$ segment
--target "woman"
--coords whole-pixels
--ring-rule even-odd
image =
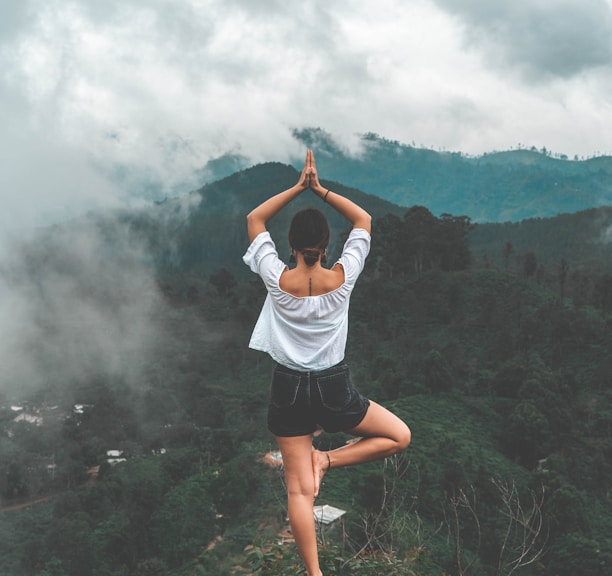
[[[410,430],[403,421],[378,404],[363,397],[352,385],[348,368],[343,360],[347,335],[349,298],[370,248],[371,216],[355,203],[320,185],[312,151],[308,150],[304,167],[296,185],[266,200],[247,216],[250,246],[243,259],[264,281],[268,294],[253,333],[249,347],[269,353],[276,363],[271,387],[267,426],[276,437],[282,456],[288,495],[288,511],[293,535],[309,576],[320,576],[313,506],[324,474],[331,469],[384,458],[407,448],[410,442]],[[266,222],[308,188],[352,224],[352,229],[337,263],[330,269],[323,267],[329,238],[329,228],[324,215],[317,209],[302,210],[293,217],[289,233],[289,241],[296,266],[289,270],[279,258],[274,243],[266,229]],[[312,435],[319,427],[331,433],[341,431],[360,437],[359,441],[331,451],[313,450]]]

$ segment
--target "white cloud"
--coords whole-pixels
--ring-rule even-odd
[[[515,67],[531,82],[546,81],[553,77],[569,78],[589,70],[601,67],[611,68],[612,62],[612,12],[609,0],[521,0],[513,2],[492,2],[485,0],[433,0],[440,6],[457,15],[465,24],[465,38],[468,45],[483,52],[487,61],[503,73],[510,67]]]
[[[0,118],[3,122],[0,150],[10,158],[9,169],[0,174],[0,192],[5,209],[0,225],[35,222],[98,206],[110,206],[184,192],[199,185],[198,174],[207,161],[232,149],[254,161],[286,160],[303,154],[291,136],[292,127],[320,126],[351,148],[356,133],[372,132],[403,142],[476,154],[518,145],[544,147],[573,156],[612,152],[612,136],[602,128],[612,122],[610,53],[611,9],[610,0],[566,0],[556,3],[534,0],[498,4],[482,0],[382,0],[376,3],[356,0],[294,4],[279,1],[207,0],[152,1],[30,0],[10,2],[0,28]]]

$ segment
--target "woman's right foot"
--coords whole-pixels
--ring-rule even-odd
[[[328,452],[323,452],[313,449],[312,454],[312,460],[314,479],[314,498],[318,496],[319,491],[322,480],[325,474],[331,466],[331,461]]]

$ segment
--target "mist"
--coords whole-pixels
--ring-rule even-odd
[[[1,197],[0,229],[45,225],[92,210],[132,206],[187,193],[200,183],[209,163],[226,155],[243,156],[249,164],[271,161],[289,162],[304,155],[304,146],[292,137],[294,128],[322,127],[350,149],[359,134],[375,133],[392,140],[428,148],[479,154],[518,146],[546,148],[572,157],[607,153],[611,148],[610,132],[601,128],[611,124],[612,52],[609,41],[612,24],[612,0],[567,0],[558,6],[538,1],[495,5],[484,1],[348,2],[316,2],[290,6],[276,2],[219,1],[137,2],[48,2],[25,0],[5,3],[0,24],[0,105]]]
[[[117,218],[96,219],[88,217],[62,225],[34,230],[19,238],[5,237],[1,243],[0,262],[0,391],[12,397],[44,388],[56,388],[81,382],[100,374],[121,379],[134,386],[154,353],[155,345],[161,333],[157,316],[163,308],[164,303],[153,276],[154,272],[145,245]]]

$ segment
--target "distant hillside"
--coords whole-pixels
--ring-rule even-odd
[[[298,173],[293,167],[278,163],[268,163],[255,166],[204,186],[187,197],[170,200],[139,212],[128,212],[123,216],[137,234],[146,238],[151,249],[153,260],[163,276],[172,276],[175,280],[182,275],[195,279],[203,279],[225,267],[238,276],[249,275],[241,259],[248,244],[245,217],[252,208],[275,192],[288,188],[297,181]],[[538,265],[556,265],[564,258],[573,270],[589,268],[599,270],[612,270],[612,208],[603,207],[547,218],[530,218],[519,222],[478,223],[469,236],[475,266],[480,268],[485,260],[498,267],[507,265],[502,254],[506,243],[513,245],[509,263],[513,266],[527,252],[534,253]],[[272,220],[270,228],[282,257],[289,251],[286,236],[290,219],[297,209],[309,205],[320,207],[328,214],[332,228],[331,254],[337,249],[338,236],[348,227],[345,220],[307,191],[295,203]],[[324,181],[326,185],[354,199],[374,216],[376,234],[376,219],[390,213],[402,218],[412,204],[401,206],[336,182]],[[445,210],[454,215],[463,215],[461,211]],[[504,155],[498,155],[493,160],[503,162]],[[472,221],[478,219],[468,212]]]
[[[428,207],[436,216],[445,213],[470,216],[476,222],[493,222],[518,221],[529,218],[554,216],[612,204],[612,157],[597,157],[585,160],[569,159],[563,155],[553,155],[548,150],[524,149],[488,153],[474,158],[459,152],[440,152],[388,140],[372,133],[360,138],[361,152],[355,156],[322,129],[294,130],[294,136],[305,148],[315,149],[319,171],[326,177],[403,206],[420,205]],[[250,165],[247,158],[237,154],[227,154],[209,162],[202,172],[203,180],[210,182],[227,176]],[[301,156],[293,161],[294,167],[299,168],[302,161]]]
[[[601,157],[582,161],[570,160],[563,156],[551,157],[547,151],[519,150],[487,154],[472,158],[459,153],[438,152],[390,141],[376,135],[364,135],[361,140],[363,151],[358,157],[351,156],[325,132],[319,129],[306,129],[294,132],[297,140],[316,151],[318,168],[324,175],[371,194],[375,194],[399,205],[424,205],[437,215],[444,213],[470,216],[472,220],[493,222],[514,221],[535,217],[549,217],[612,204],[612,157]]]
[[[274,194],[290,187],[297,181],[299,174],[293,167],[277,163],[267,163],[241,171],[216,182],[207,184],[187,197],[170,200],[138,213],[130,213],[125,216],[133,229],[147,237],[155,259],[164,274],[180,273],[201,278],[224,267],[236,274],[249,274],[241,259],[248,246],[246,227],[246,215],[257,205]],[[333,257],[340,234],[348,228],[347,221],[307,190],[287,208],[271,221],[269,227],[281,256],[289,256],[289,247],[286,239],[290,220],[296,211],[307,206],[316,206],[327,214],[331,229],[330,253]],[[321,180],[325,185],[356,201],[376,218],[391,213],[402,216],[406,209],[379,198],[328,180]]]
[[[514,266],[515,261],[530,251],[536,258],[537,263],[545,266],[558,265],[562,259],[568,263],[572,271],[587,270],[602,272],[612,272],[612,206],[586,210],[572,214],[564,214],[551,218],[533,218],[515,222],[478,224],[470,235],[470,245],[475,263],[478,267],[486,259],[499,266],[504,266],[503,248],[508,244],[510,265]]]

